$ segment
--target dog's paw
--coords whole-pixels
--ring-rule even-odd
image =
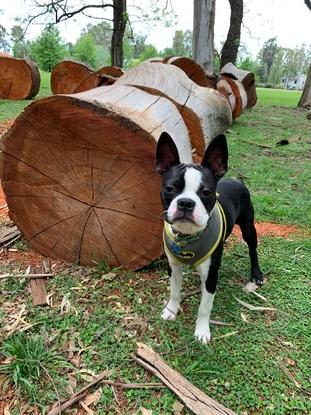
[[[211,340],[211,335],[208,322],[199,322],[201,321],[197,322],[195,332],[194,334],[196,339],[200,342],[204,344],[208,344]]]
[[[177,315],[177,310],[176,313],[172,310],[167,307],[165,307],[162,312],[161,316],[163,320],[175,320]]]

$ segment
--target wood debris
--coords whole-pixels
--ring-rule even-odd
[[[215,415],[235,415],[235,413],[208,396],[192,384],[179,373],[167,365],[158,354],[146,345],[142,343],[137,343],[137,349],[136,354],[132,356],[134,360],[160,379],[166,386],[176,394],[180,399],[194,414]]]

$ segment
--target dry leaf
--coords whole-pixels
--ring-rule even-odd
[[[250,322],[248,318],[247,314],[246,314],[242,312],[241,313],[241,317],[244,322],[249,323]]]
[[[139,410],[141,414],[142,415],[152,415],[152,410],[149,410],[141,406],[139,409]]]
[[[292,359],[291,358],[287,358],[286,360],[289,365],[293,367],[297,366],[296,365],[296,362]]]
[[[75,377],[72,373],[69,373],[68,376],[68,382],[66,388],[66,392],[67,390],[68,394],[73,395],[75,392],[76,387],[77,383],[77,381]]]
[[[174,415],[182,415],[182,412],[184,408],[184,405],[178,401],[177,400],[173,403],[172,408],[174,412]]]
[[[234,332],[230,332],[226,334],[220,336],[214,337],[213,338],[214,340],[219,339],[220,339],[232,336],[240,332],[238,331],[232,331]]]
[[[79,403],[83,408],[86,412],[87,414],[92,415],[94,414],[94,411],[93,411],[85,404],[83,400],[82,399]]]
[[[102,392],[101,388],[99,388],[93,393],[87,395],[83,400],[84,403],[88,406],[92,405],[94,403],[99,400],[102,394]]]
[[[252,293],[262,300],[266,302],[267,302],[267,299],[262,295],[257,292],[253,291]]]
[[[234,296],[235,299],[242,305],[248,309],[252,311],[275,311],[275,308],[269,307],[254,306],[254,305],[247,303],[241,300]]]
[[[8,408],[4,408],[4,415],[10,415],[11,413],[9,409]]]
[[[223,322],[216,320],[209,319],[211,320],[209,320],[210,324],[212,324],[222,326],[232,326],[233,324],[231,323]]]

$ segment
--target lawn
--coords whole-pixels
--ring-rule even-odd
[[[183,293],[187,293],[179,316],[175,322],[163,322],[159,317],[168,295],[168,282],[165,259],[160,259],[140,272],[133,273],[109,270],[103,262],[92,268],[55,266],[55,277],[49,281],[50,306],[43,308],[32,306],[26,280],[0,280],[0,286],[3,294],[0,300],[0,357],[3,382],[15,383],[17,399],[10,414],[20,414],[26,402],[44,412],[48,406],[57,401],[57,392],[63,399],[84,385],[92,373],[107,370],[107,378],[124,382],[152,382],[157,380],[133,361],[130,354],[135,351],[137,340],[146,343],[161,355],[165,361],[206,393],[240,415],[294,415],[310,413],[310,372],[311,332],[310,328],[311,210],[311,168],[310,163],[311,125],[304,112],[296,108],[300,92],[266,89],[258,89],[258,104],[234,122],[227,135],[229,146],[230,162],[228,176],[243,179],[249,187],[253,196],[257,220],[269,227],[269,222],[297,226],[296,232],[284,237],[275,237],[264,234],[260,236],[259,253],[262,270],[267,273],[267,283],[258,291],[267,301],[252,294],[246,294],[242,289],[248,279],[249,267],[246,246],[236,237],[231,237],[227,243],[220,273],[219,284],[212,313],[212,319],[230,323],[230,326],[211,326],[213,341],[206,347],[194,341],[194,326],[200,295],[192,294],[199,286],[198,278],[187,269]],[[99,400],[91,407],[98,414],[137,414],[141,406],[152,411],[153,415],[177,414],[173,407],[177,397],[167,389],[125,390],[102,386]],[[0,101],[1,120],[14,118],[27,103]],[[13,261],[0,260],[0,272],[24,272],[26,267]],[[25,333],[14,333],[14,316],[19,315],[31,325]],[[274,311],[249,311],[237,302],[236,297],[254,305],[273,307]],[[19,243],[15,245],[21,255],[26,254],[29,249],[26,243]],[[43,78],[41,96],[49,93],[48,77]],[[2,387],[2,393],[9,393],[10,388]],[[289,140],[287,145],[277,144],[282,140]],[[182,415],[191,414],[185,407]]]

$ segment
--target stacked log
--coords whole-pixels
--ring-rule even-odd
[[[220,70],[220,79],[217,83],[217,90],[227,97],[231,107],[233,119],[237,118],[245,109],[253,106],[256,104],[257,98],[255,82],[255,77],[253,73],[236,68],[232,63],[228,63]]]
[[[71,60],[65,60],[56,65],[52,70],[51,79],[51,89],[53,94],[69,94],[77,92],[81,92],[90,89],[103,85],[109,85],[114,83],[114,81],[124,73],[122,69],[110,66],[106,66],[96,71],[95,71],[87,65]]]
[[[35,63],[29,60],[10,57],[2,54],[0,57],[0,98],[5,99],[19,100],[30,99],[36,96],[40,88],[40,73]]]
[[[47,256],[81,264],[92,264],[96,261],[105,260],[112,266],[134,270],[146,265],[159,256],[162,251],[162,209],[159,196],[160,179],[154,170],[154,162],[156,143],[161,133],[165,131],[171,135],[178,149],[182,162],[191,162],[193,149],[200,155],[211,140],[218,134],[226,131],[231,123],[232,117],[228,100],[216,90],[197,85],[176,65],[146,62],[129,71],[110,86],[103,86],[73,95],[55,95],[32,103],[18,118],[2,141],[2,183],[12,219],[32,245]]]

